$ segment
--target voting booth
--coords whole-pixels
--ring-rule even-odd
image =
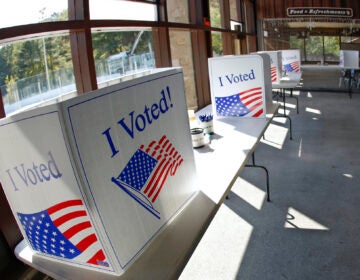
[[[271,100],[271,88],[270,65],[270,59],[268,55],[252,54],[254,55],[225,56],[219,57],[209,58],[209,76],[211,93],[213,110],[215,117],[219,118],[226,117],[241,117],[264,118],[266,115],[266,99]]]
[[[138,258],[151,242],[189,202],[197,191],[197,184],[195,180],[195,166],[190,134],[182,73],[181,69],[154,69],[151,74],[105,88],[59,103],[31,110],[0,120],[0,180],[16,220],[25,239],[37,258],[59,263],[65,263],[84,270],[88,276],[94,271],[119,276]],[[62,271],[60,277],[71,278],[67,271]]]
[[[281,51],[282,59],[282,68],[284,72],[289,73],[293,73],[300,72],[301,62],[300,50],[298,49],[291,49],[287,50],[283,50]]]
[[[273,83],[279,83],[282,76],[282,58],[281,51],[262,51],[257,53],[261,54],[265,54],[269,55],[270,59],[270,63],[271,81]]]
[[[355,69],[359,68],[359,51],[353,50],[340,50],[339,60],[340,60],[339,66],[343,68],[351,69]]]

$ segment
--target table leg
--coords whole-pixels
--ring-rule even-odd
[[[266,185],[267,197],[267,201],[270,202],[270,195],[269,178],[269,173],[266,167],[265,166],[257,165],[255,163],[255,152],[253,152],[252,155],[252,163],[250,164],[246,164],[245,167],[250,167],[259,168],[263,169],[266,173]]]

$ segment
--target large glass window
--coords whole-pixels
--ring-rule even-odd
[[[221,22],[221,18],[220,1],[218,0],[209,0],[210,13],[210,17],[211,27],[215,27],[220,28],[222,27]]]
[[[212,45],[213,55],[214,57],[223,55],[223,54],[222,36],[220,32],[211,32]]]
[[[2,7],[0,10],[0,28],[36,23],[46,21],[53,21],[68,20],[68,15],[67,11],[68,5],[68,0],[33,0],[29,1],[19,0],[13,0],[9,1],[6,1],[6,3],[2,3]]]
[[[92,40],[98,86],[102,87],[119,81],[120,78],[123,78],[155,67],[155,61],[153,49],[153,43],[152,32],[148,29],[140,29],[128,31],[130,30],[115,32],[97,32],[92,34]]]
[[[132,20],[153,21],[157,21],[157,12],[156,5],[152,3],[147,3],[131,1],[121,0],[89,0],[90,14],[91,19],[113,19]]]
[[[43,102],[67,94],[75,93],[75,84],[69,39],[68,35],[63,36],[51,37],[25,41],[7,45],[0,47],[0,86],[5,108],[5,111],[7,115],[28,106]]]
[[[321,61],[323,58],[323,43],[322,36],[311,36],[305,40],[306,42],[305,48],[306,50],[306,60],[309,61]]]
[[[306,60],[305,47],[305,39],[300,36],[296,35],[298,36],[290,36],[290,49],[299,49],[301,54],[301,58],[303,61]]]
[[[338,62],[339,60],[340,46],[339,37],[337,36],[325,36],[324,39],[324,53],[325,61],[329,61],[330,62],[334,61]]]

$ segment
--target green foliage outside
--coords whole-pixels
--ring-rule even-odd
[[[15,81],[45,73],[45,64],[44,49],[46,49],[46,62],[50,75],[61,69],[72,68],[72,60],[69,36],[57,36],[31,40],[11,44],[0,47],[0,86],[6,84],[7,86],[7,92],[12,92],[11,87],[14,86]],[[121,32],[111,32],[93,33],[92,39],[94,60],[105,60],[111,55],[126,51],[130,52],[136,38],[140,31],[125,31]],[[152,37],[150,31],[146,31],[142,35],[134,54],[136,54],[149,51],[149,44],[152,44]],[[55,13],[49,18],[42,22],[67,20],[67,10],[60,13]],[[27,79],[29,84],[34,82],[32,79]],[[3,92],[4,96],[7,93]]]
[[[209,1],[210,11],[210,16],[211,26],[214,27],[221,28],[221,19],[220,8],[220,4],[219,0],[211,0]],[[212,32],[212,40],[213,56],[218,56],[223,54],[223,50],[222,43],[221,33],[216,33]]]
[[[331,62],[329,61],[338,62],[339,58],[340,46],[339,37],[335,36],[311,36],[305,39],[301,38],[297,38],[296,36],[290,36],[290,49],[300,49],[303,62],[304,61],[311,61],[316,62],[320,61],[324,58],[324,62]]]

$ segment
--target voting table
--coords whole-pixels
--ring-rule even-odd
[[[214,120],[214,128],[215,132],[212,136],[210,142],[203,147],[194,150],[195,160],[198,180],[200,187],[199,191],[188,204],[156,238],[144,252],[129,268],[125,273],[118,277],[93,271],[87,271],[70,265],[57,263],[37,258],[24,240],[15,248],[15,254],[20,260],[37,269],[57,279],[169,279],[176,279],[180,274],[208,226],[238,177],[253,153],[278,109],[278,104],[269,105],[267,117],[259,119],[249,119],[227,118],[219,120]]]
[[[18,258],[33,267],[57,279],[176,279],[180,274],[217,211],[244,167],[260,167],[266,171],[266,183],[267,200],[270,201],[269,175],[266,167],[255,164],[254,150],[278,109],[279,104],[272,104],[271,97],[270,60],[266,55],[250,55],[211,59],[209,70],[213,103],[198,111],[196,116],[214,114],[213,125],[214,133],[195,149],[187,111],[182,73],[181,69],[156,69],[144,76],[59,103],[34,110],[3,120],[0,124],[3,153],[8,161],[0,161],[0,165],[4,171],[0,175],[4,189],[25,240],[16,247],[15,253]],[[17,145],[27,151],[13,149],[13,138],[18,139]],[[34,185],[32,189],[26,188],[28,184]],[[33,131],[29,127],[36,127],[38,131]],[[28,137],[19,137],[26,132]]]

